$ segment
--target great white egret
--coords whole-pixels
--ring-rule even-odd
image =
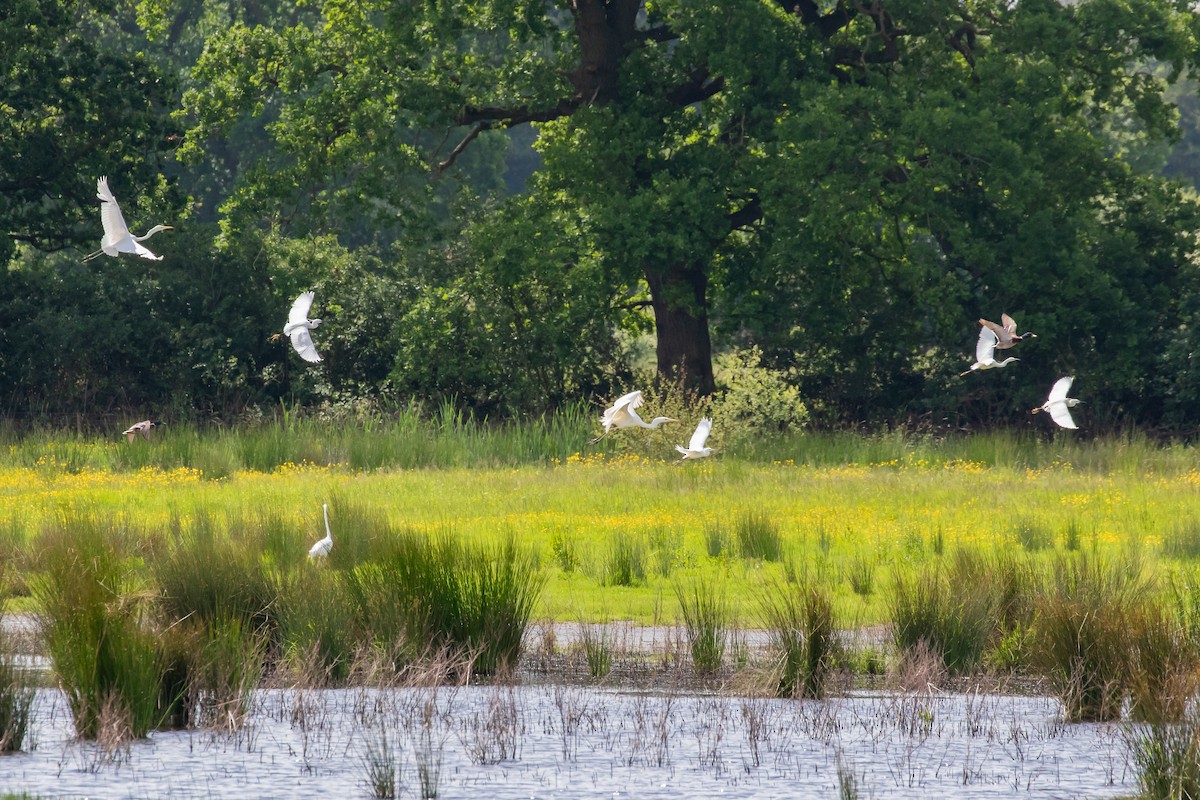
[[[162,256],[157,256],[140,243],[161,231],[172,229],[172,226],[156,225],[142,236],[133,236],[129,230],[116,199],[108,187],[107,177],[100,177],[97,182],[97,196],[101,201],[101,216],[104,233],[101,243],[101,249],[84,257],[85,262],[102,255],[117,257],[119,253],[132,253],[150,260],[162,260]]]
[[[590,442],[594,444],[609,434],[611,430],[632,427],[640,427],[650,429],[657,429],[666,423],[679,421],[673,418],[665,417],[655,417],[648,423],[642,420],[635,410],[643,405],[644,400],[641,392],[635,390],[623,396],[604,412],[601,418],[601,423],[604,428],[604,433]]]
[[[326,531],[326,536],[313,545],[308,554],[308,558],[327,557],[333,545],[331,532],[328,519],[327,504],[323,504],[323,509]]]
[[[1015,357],[1009,357],[999,362],[995,360],[994,355],[998,340],[997,334],[989,328],[985,326],[981,328],[976,347],[976,361],[967,371],[961,372],[960,376],[969,374],[974,371],[1005,367],[1009,363],[1019,360]]]
[[[983,326],[993,331],[997,336],[998,340],[995,349],[1009,349],[1017,342],[1022,341],[1027,338],[1038,338],[1034,332],[1026,332],[1022,334],[1016,334],[1016,323],[1006,312],[1001,315],[1001,325],[982,318],[978,321]]]
[[[140,435],[148,441],[151,429],[156,427],[156,423],[150,420],[144,420],[131,426],[126,430],[121,433],[126,436],[129,443],[134,442],[136,436]]]
[[[309,291],[301,294],[294,302],[289,313],[288,321],[282,332],[290,338],[293,346],[297,353],[306,361],[316,363],[322,360],[316,349],[310,333],[311,329],[321,325],[322,319],[307,319],[314,299],[314,291]]]
[[[696,459],[710,456],[716,449],[705,446],[712,427],[712,422],[710,418],[704,417],[699,422],[691,438],[687,448],[676,444],[675,449],[683,455],[681,460]]]
[[[1078,429],[1068,409],[1077,405],[1082,401],[1066,396],[1073,382],[1073,376],[1067,376],[1056,381],[1051,390],[1047,402],[1031,411],[1035,414],[1044,411],[1048,412],[1053,421],[1061,427],[1069,429]]]

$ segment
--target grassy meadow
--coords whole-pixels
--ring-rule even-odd
[[[1200,558],[1200,474],[1192,447],[1157,445],[1132,437],[1093,441],[999,433],[952,439],[841,434],[742,439],[707,461],[678,465],[668,458],[679,431],[623,431],[589,448],[590,419],[580,413],[510,428],[477,425],[446,415],[429,423],[407,418],[388,423],[327,423],[286,420],[237,431],[162,428],[150,443],[51,433],[0,436],[0,551],[11,575],[16,607],[34,602],[21,589],[38,570],[39,538],[84,520],[117,539],[124,555],[137,559],[201,520],[238,548],[303,567],[308,546],[324,535],[320,505],[328,502],[335,545],[329,566],[343,570],[370,559],[397,531],[449,537],[489,546],[510,539],[535,554],[546,581],[533,615],[559,621],[631,620],[671,625],[680,619],[679,582],[699,578],[725,591],[738,624],[756,627],[762,588],[812,580],[828,588],[840,627],[868,626],[888,620],[890,586],[899,578],[965,548],[1026,554],[1047,563],[1063,552],[1083,550],[1132,560],[1162,585]]]

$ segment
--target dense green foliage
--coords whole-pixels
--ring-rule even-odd
[[[1058,375],[1072,373],[1089,399],[1085,428],[1138,424],[1192,431],[1200,381],[1191,356],[1199,345],[1200,275],[1192,259],[1200,211],[1189,190],[1160,176],[1193,176],[1194,84],[1184,79],[1196,60],[1200,15],[1174,0],[810,2],[806,0],[476,0],[415,4],[331,0],[246,6],[191,0],[89,2],[8,0],[0,21],[0,263],[0,409],[32,420],[118,413],[231,416],[284,401],[311,404],[450,402],[489,417],[545,411],[647,380],[638,337],[654,333],[657,374],[706,395],[727,385],[713,353],[762,371],[729,390],[745,417],[767,409],[782,428],[809,422],[909,421],[928,425],[1017,424]],[[133,230],[164,221],[178,228],[155,240],[165,260],[77,260],[100,236],[91,187],[107,173]],[[1005,311],[1041,338],[1022,345],[1017,368],[962,380],[979,318]],[[303,365],[278,336],[292,296],[315,288],[322,365]]]

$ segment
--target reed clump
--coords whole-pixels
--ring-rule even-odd
[[[826,683],[839,649],[835,635],[835,620],[832,600],[827,590],[819,585],[798,586],[788,585],[765,588],[758,597],[763,623],[770,633],[772,646],[776,654],[774,694],[779,697],[821,698],[824,694]]]
[[[149,594],[138,590],[130,566],[117,555],[104,522],[93,517],[67,521],[62,528],[42,535],[42,574],[35,586],[44,641],[72,714],[78,737],[95,740],[107,730],[118,728],[137,738],[142,737],[170,712],[161,707],[162,657],[147,606]]]
[[[1083,551],[1076,555],[1058,557],[1049,571],[1036,602],[1035,659],[1063,702],[1065,718],[1072,721],[1111,720],[1119,717],[1134,663],[1128,637],[1135,624],[1136,601],[1147,588],[1141,576],[1127,565],[1111,563]]]
[[[719,671],[723,663],[731,626],[731,614],[724,587],[703,578],[697,578],[687,582],[680,581],[675,584],[675,591],[682,612],[694,669],[700,674],[709,674]]]
[[[1141,790],[1138,796],[1147,800],[1193,800],[1200,797],[1200,728],[1195,719],[1190,718],[1177,723],[1148,725],[1128,728],[1126,732],[1126,742],[1137,769],[1137,779]]]

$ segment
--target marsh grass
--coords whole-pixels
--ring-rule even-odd
[[[731,549],[732,535],[724,523],[720,520],[707,520],[704,525],[703,532],[703,537],[705,545],[705,550],[709,558],[718,559],[730,553]]]
[[[723,585],[718,585],[703,578],[696,578],[689,581],[676,582],[674,586],[686,629],[693,666],[697,673],[710,674],[719,671],[722,666],[732,623],[731,613]]]
[[[160,648],[146,612],[146,595],[131,584],[131,569],[116,553],[100,519],[72,520],[67,518],[62,529],[42,536],[44,571],[35,587],[45,645],[67,699],[79,738],[96,739],[113,730],[126,731],[134,738],[144,737],[168,712],[160,706],[160,689],[163,677]]]
[[[16,752],[22,749],[28,734],[35,691],[28,672],[17,667],[12,656],[13,648],[5,632],[3,606],[0,602],[0,753]]]
[[[369,734],[363,748],[362,761],[365,774],[365,785],[371,796],[377,800],[393,800],[397,797],[401,752],[389,742],[386,725],[380,724],[377,737]]]
[[[939,563],[925,567],[913,575],[895,571],[890,605],[892,636],[902,652],[925,646],[936,654],[946,669],[955,674],[961,674],[975,667],[980,661],[993,631],[994,610],[986,593],[979,591],[979,587],[964,579],[962,570],[947,571]]]
[[[1052,536],[1049,530],[1036,520],[1028,517],[1021,517],[1016,520],[1013,530],[1016,539],[1026,552],[1038,552],[1053,546]]]
[[[1192,518],[1176,522],[1164,532],[1161,547],[1162,554],[1167,557],[1182,560],[1194,560],[1200,557],[1200,518]]]
[[[735,518],[734,535],[740,555],[747,559],[758,559],[769,562],[780,562],[783,552],[782,536],[780,527],[773,517],[762,511],[744,511]]]
[[[486,675],[515,668],[532,614],[546,579],[534,551],[517,545],[511,536],[494,546],[465,543],[447,531],[432,537],[410,531],[400,531],[388,542],[389,551],[382,559],[346,573],[346,586],[358,614],[380,646],[397,648],[397,670],[410,660],[445,649],[472,657],[475,670]]]
[[[349,589],[340,572],[316,566],[282,576],[277,603],[283,664],[298,685],[314,688],[343,684],[350,674],[361,637],[360,619],[356,614]]]
[[[601,582],[607,586],[632,586],[646,582],[647,547],[644,537],[624,531],[618,531],[610,536],[607,549],[603,557]]]
[[[819,698],[824,695],[826,680],[837,656],[838,647],[835,636],[835,621],[832,602],[827,591],[815,583],[806,587],[788,585],[767,587],[760,591],[758,600],[764,626],[769,632],[777,660],[774,681],[774,694],[779,697]]]
[[[1132,651],[1129,683],[1131,716],[1138,721],[1154,723],[1175,722],[1182,720],[1188,703],[1196,695],[1197,675],[1200,663],[1194,640],[1189,637],[1177,614],[1170,609],[1139,600],[1131,611],[1128,643]]]
[[[1137,780],[1141,790],[1138,796],[1147,800],[1193,800],[1200,797],[1200,729],[1195,720],[1189,718],[1179,723],[1146,725],[1126,728],[1124,738],[1137,770]]]
[[[846,569],[846,576],[853,592],[864,599],[870,597],[874,591],[874,581],[875,561],[874,557],[861,555],[852,559]]]
[[[613,645],[607,624],[602,623],[597,625],[585,624],[580,627],[580,640],[589,674],[592,680],[602,680],[610,674],[612,668],[613,652]]]
[[[1036,602],[1035,656],[1038,664],[1063,702],[1065,718],[1072,721],[1109,720],[1118,718],[1129,681],[1131,653],[1128,643],[1136,600],[1144,594],[1146,586],[1140,575],[1127,564],[1109,562],[1084,552],[1077,555],[1060,557],[1054,562]]]

